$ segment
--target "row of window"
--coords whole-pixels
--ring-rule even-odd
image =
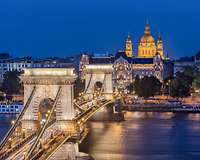
[[[142,54],[145,55],[143,54],[150,55],[155,54],[156,51],[154,50],[142,50]]]
[[[20,109],[12,109],[6,108],[8,109],[0,109],[1,114],[2,113],[6,113],[17,112],[18,114],[19,110]]]
[[[12,106],[14,105],[9,106],[5,105],[0,105],[0,108],[14,108],[18,109],[20,107],[18,105]]]
[[[22,68],[30,66],[30,65],[22,63],[23,64],[11,63],[0,63],[0,67],[12,67],[16,68],[17,67]]]

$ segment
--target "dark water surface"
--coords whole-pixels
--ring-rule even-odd
[[[89,122],[88,125],[90,132],[88,136],[80,146],[80,151],[86,152],[90,154],[97,160],[200,160],[200,114],[183,114],[161,113],[142,113],[134,112],[136,113],[126,112],[125,117],[126,121],[122,122]],[[0,137],[2,138],[5,134],[9,128],[11,120],[15,117],[5,115],[0,115]]]
[[[136,113],[126,112],[125,117],[126,121],[120,123],[116,122],[90,122],[89,125],[90,133],[88,137],[80,147],[81,151],[84,151],[91,154],[96,160],[200,160],[200,114],[183,114],[161,113],[142,113],[134,112]]]
[[[2,140],[7,132],[11,126],[12,119],[13,120],[17,119],[16,118],[16,115],[4,114],[0,114],[0,140]]]

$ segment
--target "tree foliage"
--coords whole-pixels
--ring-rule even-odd
[[[6,72],[4,75],[4,79],[1,87],[1,91],[9,95],[15,94],[19,94],[20,92],[21,85],[20,82],[20,77],[19,79],[20,72],[16,71],[8,71],[10,72]]]
[[[140,77],[136,77],[135,81],[136,93],[137,95],[138,93],[138,96],[146,98],[153,96],[157,93],[158,93],[162,90],[161,89],[162,84],[161,83],[156,77],[152,76],[150,77],[146,76],[140,79],[138,78]]]
[[[137,94],[141,91],[139,91],[140,89],[139,85],[140,83],[140,79],[138,75],[136,75],[135,80],[134,86],[135,90],[136,95]]]
[[[127,86],[126,85],[126,89],[130,92],[128,93],[132,93],[134,90],[134,83],[133,82],[131,83]]]
[[[195,89],[200,89],[200,72],[194,79],[192,83],[192,88]]]
[[[79,93],[84,92],[85,86],[85,80],[80,79],[82,78],[78,78],[75,80],[74,89],[74,96],[76,99],[79,95]]]
[[[190,93],[192,85],[194,82],[195,80],[195,83],[197,79],[196,78],[198,77],[199,73],[197,69],[198,68],[190,67],[188,66],[187,68],[186,66],[183,72],[179,72],[177,73],[175,78],[173,80],[170,86],[171,92],[170,92],[172,97],[181,98],[185,97],[190,96]]]

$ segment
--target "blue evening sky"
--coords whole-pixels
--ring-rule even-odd
[[[200,36],[200,0],[0,0],[0,52],[9,52],[14,56],[32,56],[36,57],[57,56],[69,56],[85,52],[90,52],[105,53],[103,52],[115,53],[117,49],[123,49],[128,32],[131,34],[134,44],[134,49],[136,53],[139,40],[143,34],[146,21],[148,18],[152,32],[156,39],[159,31],[164,41],[165,49],[171,57],[177,57],[195,54],[200,48],[199,42]]]

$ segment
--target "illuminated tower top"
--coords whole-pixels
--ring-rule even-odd
[[[141,39],[140,42],[138,50],[138,57],[141,58],[153,58],[155,56],[156,52],[156,46],[153,36],[152,37],[149,24],[147,21],[144,34]]]
[[[157,48],[157,52],[162,56],[160,57],[164,58],[164,52],[163,43],[160,33],[158,35]]]
[[[127,57],[132,57],[133,55],[133,47],[131,37],[129,33],[128,36],[126,43],[126,48],[125,52]]]

